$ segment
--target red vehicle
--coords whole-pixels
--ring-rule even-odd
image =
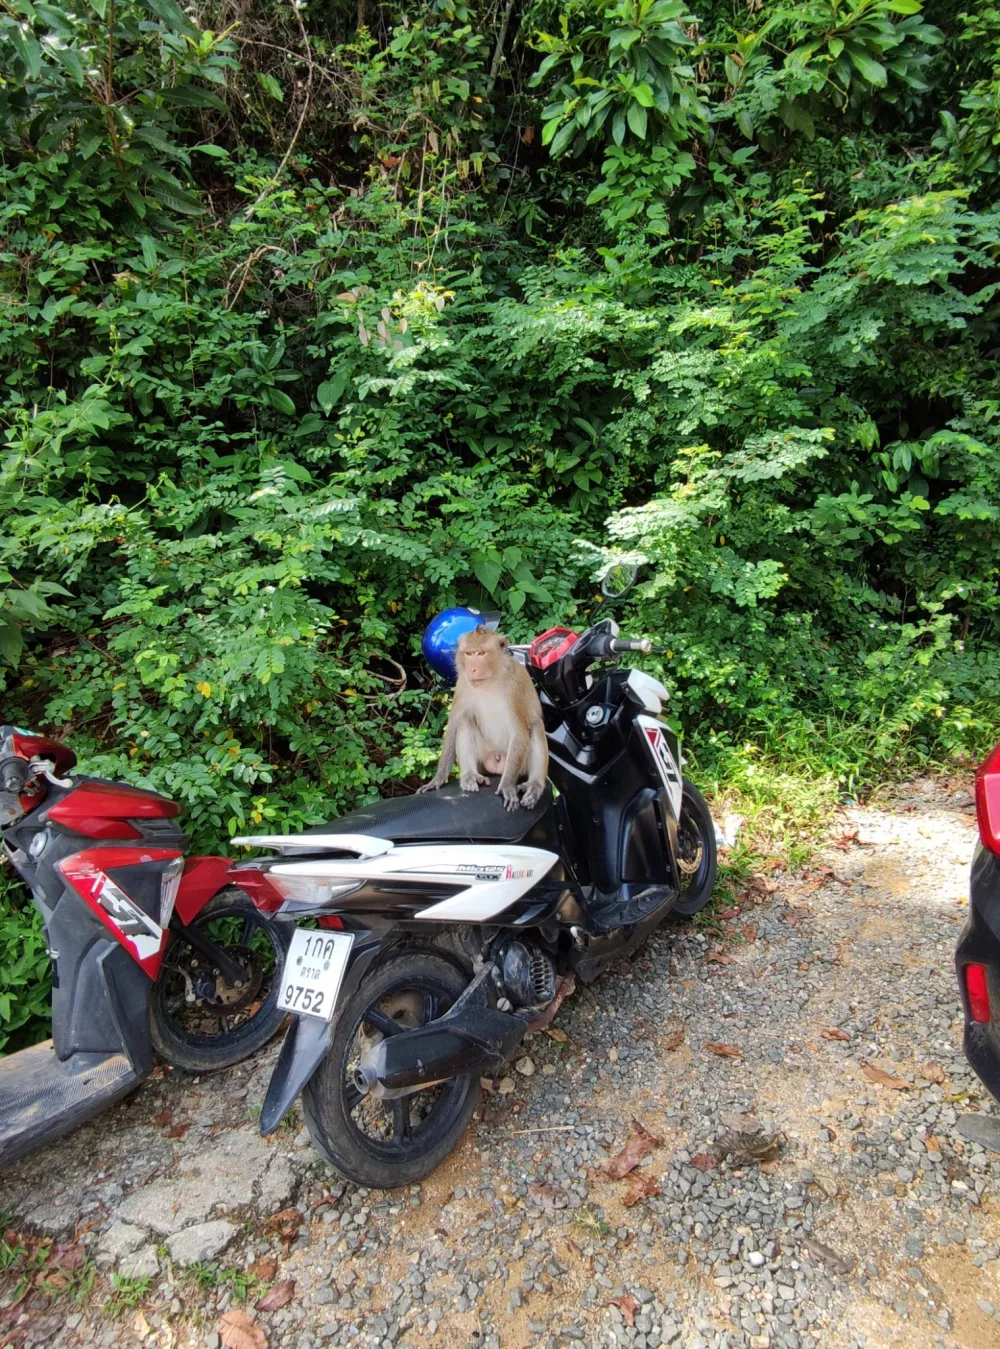
[[[182,1069],[201,1072],[230,1066],[257,1050],[278,1030],[286,1015],[278,1006],[277,980],[293,928],[272,916],[283,900],[260,873],[244,865],[236,874],[224,857],[184,857],[187,840],[178,822],[180,806],[153,791],[83,776],[68,777],[77,757],[67,745],[5,724],[0,727],[0,835],[5,856],[29,887],[42,917],[53,966],[52,1039],[0,1058],[0,1167],[51,1141],[128,1093],[153,1069],[154,1054]]]
[[[969,917],[957,945],[956,964],[965,1013],[964,1049],[968,1061],[995,1098],[1000,1099],[1000,748],[998,744],[979,768],[975,782],[976,809],[980,840],[972,863]]]

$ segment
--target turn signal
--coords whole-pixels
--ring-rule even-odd
[[[991,1011],[987,980],[986,966],[975,963],[964,965],[964,979],[970,1016],[973,1021],[981,1023],[989,1023],[991,1019]]]

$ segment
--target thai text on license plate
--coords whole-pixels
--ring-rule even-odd
[[[353,942],[352,934],[315,930],[297,929],[293,935],[282,973],[278,1004],[284,1010],[329,1020],[333,1014]]]

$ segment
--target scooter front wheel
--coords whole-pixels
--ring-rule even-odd
[[[363,1053],[385,1036],[422,1026],[446,1012],[468,985],[468,977],[444,956],[428,950],[405,950],[391,956],[364,979],[356,992],[336,1013],[334,1036],[329,1053],[301,1095],[306,1126],[317,1151],[345,1178],[364,1187],[389,1189],[421,1181],[454,1150],[467,1128],[480,1095],[479,1075],[467,1075],[430,1086],[412,1094],[388,1101],[360,1093],[353,1072]]]
[[[717,870],[717,850],[715,828],[708,806],[699,790],[685,778],[683,785],[682,807],[678,824],[678,862],[681,884],[680,897],[672,912],[682,917],[690,917],[698,913],[709,903],[714,887]]]

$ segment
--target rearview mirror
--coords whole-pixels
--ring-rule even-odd
[[[606,599],[617,599],[626,593],[635,582],[638,570],[637,566],[623,563],[614,565],[606,574],[601,582],[601,591]]]

